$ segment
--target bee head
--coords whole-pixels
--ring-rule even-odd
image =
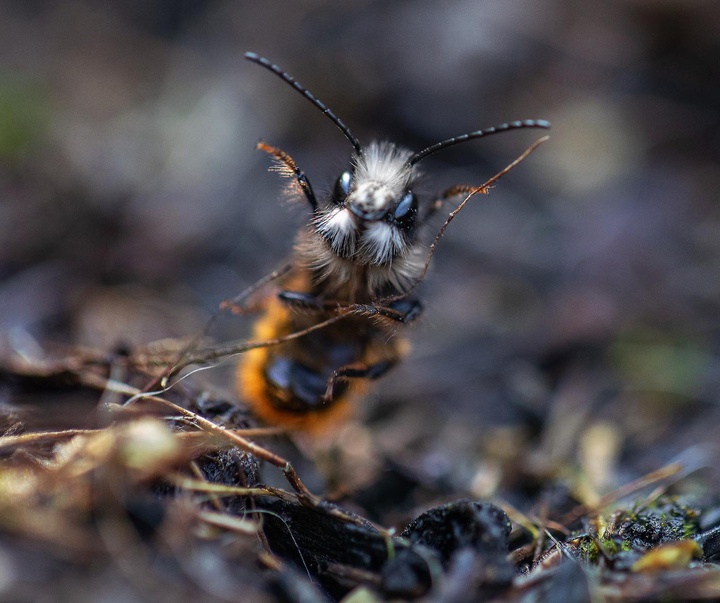
[[[418,199],[412,189],[415,179],[415,173],[408,160],[413,153],[386,142],[373,143],[364,148],[361,154],[354,155],[352,169],[341,173],[325,206],[317,209],[314,227],[337,255],[363,264],[386,265],[397,257],[405,254],[414,241],[418,224]]]
[[[526,120],[510,122],[446,139],[415,153],[386,142],[372,143],[364,148],[343,121],[303,86],[274,63],[254,53],[246,53],[244,57],[273,73],[301,94],[325,115],[340,130],[354,148],[352,168],[339,176],[329,200],[323,205],[317,203],[308,180],[290,157],[280,150],[270,148],[269,152],[280,162],[280,172],[297,180],[313,209],[312,229],[326,242],[333,254],[363,266],[390,266],[395,259],[407,257],[412,251],[420,221],[418,217],[418,201],[412,189],[416,179],[414,165],[431,154],[454,145],[509,130],[525,128],[549,128],[550,124],[544,120]]]

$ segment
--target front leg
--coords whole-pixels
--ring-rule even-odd
[[[304,173],[297,165],[290,155],[280,149],[267,144],[261,141],[257,144],[257,148],[271,155],[275,161],[274,171],[276,171],[285,177],[294,178],[299,186],[305,197],[313,210],[317,210],[317,201],[310,182]]]
[[[396,322],[404,324],[409,324],[418,318],[422,313],[423,307],[419,300],[412,298],[413,299],[402,298],[391,302],[387,305],[369,304],[359,304],[355,306],[357,312],[369,316],[384,318]]]
[[[427,219],[434,215],[437,211],[441,209],[448,200],[461,195],[467,195],[471,193],[478,194],[476,193],[488,194],[490,187],[484,185],[480,186],[468,185],[456,185],[445,190],[431,205],[426,214],[425,219]]]

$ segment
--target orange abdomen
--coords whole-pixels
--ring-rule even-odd
[[[288,429],[315,432],[323,431],[347,419],[353,408],[353,401],[367,389],[368,379],[356,378],[336,382],[330,400],[325,397],[327,387],[335,370],[350,366],[357,367],[374,365],[378,363],[395,364],[407,345],[405,341],[390,339],[386,330],[368,318],[355,316],[347,318],[299,338],[276,345],[252,349],[245,353],[237,369],[236,381],[243,400],[256,416],[266,423]],[[263,341],[278,338],[308,327],[327,318],[326,315],[296,313],[277,299],[272,299],[264,316],[256,323],[253,341]]]

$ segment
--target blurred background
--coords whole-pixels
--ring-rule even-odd
[[[0,333],[2,354],[38,355],[52,341],[109,349],[198,334],[223,301],[284,262],[296,230],[307,218],[306,206],[283,199],[284,182],[268,171],[269,157],[253,148],[260,138],[290,153],[322,194],[346,166],[351,146],[328,120],[292,89],[242,57],[250,49],[279,63],[340,116],[363,143],[382,137],[417,150],[442,139],[513,119],[544,118],[553,122],[552,138],[492,191],[469,205],[448,228],[423,287],[426,315],[412,330],[413,354],[381,382],[362,412],[370,428],[348,426],[349,454],[383,454],[478,497],[513,488],[510,482],[578,466],[596,493],[679,458],[692,470],[717,463],[716,433],[720,420],[720,143],[720,4],[711,0],[567,0],[445,1],[358,0],[350,4],[304,0],[289,3],[207,0],[30,1],[0,3]],[[456,183],[481,183],[522,152],[542,132],[528,130],[458,145],[422,162],[427,196]],[[249,320],[222,316],[212,336],[218,341],[248,338]],[[227,366],[205,372],[202,378],[229,399],[235,398]]]

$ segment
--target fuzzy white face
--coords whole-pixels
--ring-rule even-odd
[[[327,206],[318,208],[313,223],[316,232],[321,235],[335,255],[358,264],[372,266],[388,266],[393,262],[407,255],[416,238],[418,206],[417,199],[412,192],[415,176],[413,169],[408,163],[411,152],[397,147],[390,143],[372,143],[364,149],[362,155],[353,157],[354,170],[343,173],[338,180],[330,202]]]

